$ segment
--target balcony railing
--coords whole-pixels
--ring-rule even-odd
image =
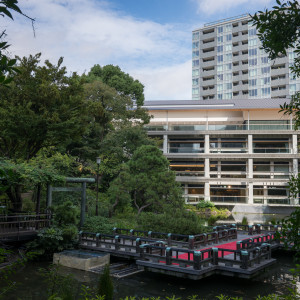
[[[210,148],[210,153],[247,153],[248,151],[248,149],[246,148]]]
[[[290,199],[286,197],[255,197],[254,195],[253,199],[253,203],[256,204],[280,204],[287,205],[291,204],[290,201]]]
[[[242,196],[210,196],[210,201],[213,202],[231,203],[247,203],[248,201],[248,197]]]
[[[204,153],[204,148],[199,148],[183,147],[169,147],[168,150],[169,150],[168,153]]]
[[[289,148],[253,148],[253,153],[291,153],[291,149]]]
[[[176,172],[176,176],[191,176],[200,177],[204,177],[204,173],[206,172],[203,171],[174,171]]]
[[[166,125],[149,125],[144,128],[148,131],[233,131],[240,130],[238,131],[256,130],[260,131],[264,130],[268,131],[291,130],[295,130],[291,125],[286,123],[278,124],[267,123],[265,124],[211,124],[189,125],[170,125],[169,127]]]
[[[204,195],[184,195],[185,203],[188,204],[196,204],[205,199]]]

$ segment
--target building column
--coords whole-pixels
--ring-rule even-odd
[[[248,135],[248,154],[253,154],[253,135]]]
[[[253,182],[249,182],[248,187],[248,204],[253,204]]]
[[[264,200],[263,204],[266,205],[268,204],[268,198],[267,200],[268,194],[268,186],[266,185],[264,185],[263,188],[264,195],[263,196],[264,199],[263,202]]]
[[[292,135],[292,154],[297,154],[298,152],[298,146],[297,139],[297,135]]]
[[[253,160],[254,159],[250,158],[248,160],[248,178],[253,178]]]
[[[293,171],[292,169],[293,176],[298,177],[298,171],[299,173],[298,166],[298,159],[293,159]]]
[[[167,154],[168,152],[168,135],[163,135],[163,154]]]
[[[204,189],[204,200],[206,201],[210,201],[210,187],[208,182],[205,182]]]
[[[204,173],[204,177],[206,178],[210,178],[210,162],[209,158],[205,158]]]
[[[204,151],[204,153],[209,154],[210,152],[209,153],[210,149],[210,141],[209,136],[207,133],[205,136]]]

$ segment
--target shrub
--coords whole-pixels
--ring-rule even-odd
[[[99,281],[98,290],[98,295],[103,296],[105,296],[105,300],[111,300],[113,299],[113,295],[114,289],[112,280],[110,274],[109,264],[106,264],[103,272],[100,277]]]
[[[203,220],[195,213],[190,211],[180,210],[174,210],[174,211],[161,214],[149,213],[142,213],[137,219],[137,224],[139,229],[144,230],[148,230],[167,233],[182,234],[198,234],[204,231]]]
[[[95,216],[91,217],[87,217],[84,224],[83,231],[93,232],[98,233],[109,234],[111,233],[114,226],[113,220],[112,219],[100,216]]]
[[[214,207],[215,206],[213,202],[201,200],[196,206],[197,209],[208,208]]]
[[[248,220],[246,216],[244,216],[242,220],[242,225],[248,225]]]

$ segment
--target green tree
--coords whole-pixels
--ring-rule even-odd
[[[289,1],[283,2],[279,0],[276,0],[277,4],[272,10],[258,11],[252,18],[253,25],[257,27],[259,40],[262,42],[262,47],[268,54],[271,59],[274,59],[283,55],[288,55],[288,51],[293,51],[295,55],[294,63],[291,70],[295,77],[300,77],[300,7],[298,1]],[[300,219],[300,209],[296,209],[296,211],[289,217],[283,221],[283,231],[281,235],[287,247],[288,246],[292,246],[298,253],[300,249],[299,233]],[[292,97],[291,101],[281,106],[281,111],[294,117],[296,131],[300,125],[300,92],[296,92]],[[300,190],[300,179],[298,175],[291,178],[289,184],[292,198],[298,198]]]
[[[6,85],[10,83],[13,79],[12,75],[18,70],[14,67],[16,63],[16,59],[12,59],[5,53],[10,45],[3,39],[6,35],[6,30],[0,32],[0,85]],[[16,12],[24,16],[33,22],[35,20],[23,14],[18,5],[18,0],[0,0],[0,17],[9,17],[13,21],[12,11]]]
[[[20,72],[15,76],[14,81],[9,84],[10,88],[0,87],[0,156],[13,159],[28,160],[37,155],[40,150],[52,146],[62,149],[71,141],[80,139],[86,128],[85,111],[82,83],[78,75],[74,73],[70,76],[66,76],[66,68],[61,66],[63,61],[61,57],[56,65],[52,64],[46,60],[44,66],[39,65],[41,53],[34,56],[25,57],[19,60],[18,68]]]
[[[164,211],[167,208],[182,208],[183,204],[182,191],[179,185],[175,180],[175,173],[169,170],[169,163],[160,150],[155,146],[145,145],[138,148],[134,153],[131,159],[128,161],[119,175],[112,183],[108,191],[114,204],[118,196],[121,199],[130,199],[132,206],[136,208],[139,215],[143,210],[158,212]]]

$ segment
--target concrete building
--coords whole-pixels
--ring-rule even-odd
[[[298,175],[299,163],[298,145],[300,132],[294,130],[292,118],[279,112],[280,105],[284,103],[286,99],[269,99],[253,99],[252,101],[240,99],[234,100],[180,101],[146,101],[145,106],[153,117],[147,127],[149,136],[161,139],[161,149],[170,162],[170,168],[176,172],[176,178],[183,186],[186,203],[197,203],[202,199],[214,202],[217,205],[235,205],[265,207],[275,206],[285,207],[299,205],[299,198],[289,199],[288,181],[291,175]]]
[[[249,15],[244,15],[207,24],[202,28],[193,31],[192,52],[192,100],[227,99],[232,99],[283,98],[287,98],[295,92],[300,90],[300,80],[293,77],[290,72],[289,67],[293,62],[295,55],[292,49],[288,52],[288,56],[284,56],[273,61],[269,60],[267,54],[259,47],[261,45],[256,33],[256,29],[249,21]]]

